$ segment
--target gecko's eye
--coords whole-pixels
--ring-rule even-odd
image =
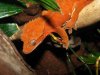
[[[36,44],[36,40],[32,40],[30,43],[31,45],[35,45]]]

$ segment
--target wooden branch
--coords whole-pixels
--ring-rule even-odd
[[[100,21],[100,0],[94,0],[93,2],[88,5],[80,12],[79,17],[76,23],[76,26],[79,28],[81,28],[92,25],[94,23]]]
[[[12,43],[9,39],[9,38],[4,35],[6,34],[2,34],[4,33],[0,30],[0,75],[36,75],[34,70],[33,70],[23,61],[22,57],[21,57]]]

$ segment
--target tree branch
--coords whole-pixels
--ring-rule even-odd
[[[2,34],[4,33],[0,30],[0,75],[36,75],[35,71],[30,68],[24,61],[20,55],[17,51],[13,44],[12,43],[9,39],[9,38],[4,35],[6,34]]]
[[[81,28],[92,25],[92,24],[97,22],[100,21],[100,0],[94,0],[93,2],[88,5],[80,12],[79,17],[76,23],[77,28]]]

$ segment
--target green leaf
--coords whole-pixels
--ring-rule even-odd
[[[60,9],[56,2],[54,1],[56,0],[18,0],[22,5],[26,6],[26,4],[30,2],[34,4],[34,3],[38,3],[43,7],[48,10],[59,11],[60,11]]]
[[[12,4],[13,5],[9,4],[0,2],[0,19],[6,17],[14,15],[19,13],[22,12],[22,9]]]
[[[94,55],[98,58],[100,56],[100,52],[94,51],[92,51],[93,56]]]
[[[0,24],[0,28],[6,35],[10,37],[15,33],[18,31],[19,31],[18,25],[14,23],[9,23],[5,24]]]
[[[86,56],[80,56],[81,59],[87,64],[95,64],[97,59],[97,57],[95,55],[91,54],[90,54]]]
[[[46,9],[47,9],[55,11],[60,11],[60,9],[56,2],[54,1],[56,0],[37,0],[37,2],[38,2]]]

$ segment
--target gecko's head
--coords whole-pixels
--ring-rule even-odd
[[[28,35],[23,33],[21,36],[21,40],[23,41],[23,52],[24,54],[28,54],[32,52],[36,47],[37,44],[35,39],[33,39],[29,38],[29,36],[30,32]],[[30,35],[30,37],[31,37],[31,36]]]
[[[28,54],[32,52],[43,40],[44,38],[43,32],[44,28],[44,24],[43,19],[39,18],[37,18],[25,24],[22,30],[21,39],[23,42],[23,53]]]
[[[23,36],[22,34],[22,38],[21,38],[23,42],[23,52],[24,54],[28,54],[32,52],[32,51],[36,49],[36,48],[44,39],[45,38],[43,34],[41,37],[37,38],[32,37],[31,39],[28,35],[29,38],[27,39],[23,38]],[[33,40],[33,38],[34,38],[34,39]]]

